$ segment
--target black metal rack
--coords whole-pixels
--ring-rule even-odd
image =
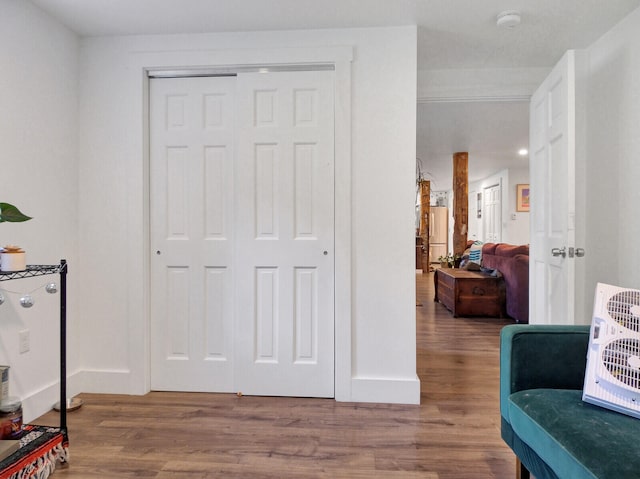
[[[0,281],[6,281],[37,276],[56,274],[60,274],[60,428],[65,436],[67,433],[67,415],[66,384],[67,380],[66,367],[66,297],[67,289],[66,278],[68,270],[66,259],[62,259],[58,265],[28,265],[26,270],[13,272],[4,272],[0,271]]]

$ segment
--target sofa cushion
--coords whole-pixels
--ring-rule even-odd
[[[494,253],[496,256],[511,257],[520,254],[529,255],[529,245],[513,245],[504,243],[500,243],[496,245],[493,255]]]
[[[640,476],[640,457],[637,453],[637,442],[640,435],[640,420],[583,402],[581,390],[551,389],[534,389],[517,392],[509,397],[509,417],[513,431],[529,445],[555,472],[560,478],[631,478]]]
[[[483,255],[493,255],[495,254],[495,250],[498,245],[498,243],[484,243],[482,251]]]

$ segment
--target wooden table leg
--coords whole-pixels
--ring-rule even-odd
[[[516,479],[530,479],[530,473],[526,468],[521,462],[519,458],[516,457]]]

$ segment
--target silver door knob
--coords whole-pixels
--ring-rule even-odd
[[[585,255],[585,250],[582,248],[576,248],[575,253],[577,258],[578,257],[584,257]]]
[[[552,256],[556,257],[560,256],[564,258],[565,256],[566,258],[566,248],[564,247],[560,248],[553,248],[551,251]]]

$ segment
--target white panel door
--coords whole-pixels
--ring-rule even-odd
[[[483,209],[484,223],[483,227],[484,235],[484,242],[497,243],[501,241],[502,223],[502,216],[501,185],[495,185],[484,189],[484,202]]]
[[[334,73],[330,71],[306,72],[251,73],[238,75],[237,212],[238,222],[236,232],[238,294],[236,298],[237,323],[236,362],[236,387],[242,394],[334,397],[334,182],[334,126],[333,95]]]
[[[530,105],[530,153],[531,222],[530,283],[530,322],[540,324],[573,324],[575,305],[575,265],[573,255],[575,243],[575,180],[576,96],[575,61],[575,51],[568,51],[533,95]]]
[[[152,390],[209,391],[234,391],[233,369],[234,281],[233,273],[234,209],[234,155],[235,77],[211,78],[154,79],[150,81],[150,108],[151,264],[151,323],[150,327],[151,385]]]

